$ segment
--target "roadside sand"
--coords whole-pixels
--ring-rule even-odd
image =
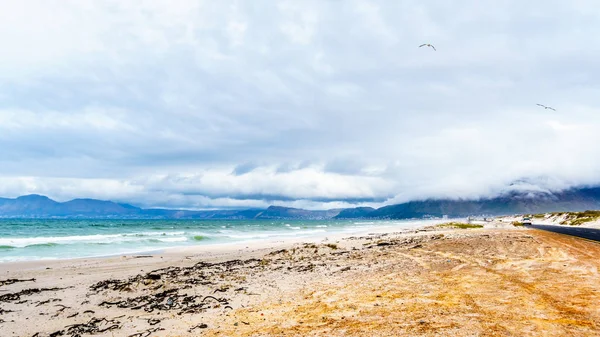
[[[0,265],[0,280],[36,278],[35,282],[19,282],[0,286],[0,331],[2,336],[88,336],[397,336],[587,336],[600,334],[600,280],[598,276],[600,245],[576,238],[527,229],[507,227],[503,229],[486,229],[419,231],[406,234],[381,234],[341,239],[337,242],[280,244],[276,247],[182,251],[148,257],[126,257],[64,261],[59,262]],[[67,289],[43,290],[56,287]]]

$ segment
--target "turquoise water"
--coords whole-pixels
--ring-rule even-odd
[[[333,234],[344,233],[350,235],[379,231],[392,231],[413,228],[428,224],[433,221],[335,221],[331,220],[319,221],[249,220],[232,221],[228,220],[41,220],[22,220],[0,219],[0,262],[104,256],[141,253],[174,247],[231,243],[242,243],[258,241],[280,241],[289,238],[318,238]]]

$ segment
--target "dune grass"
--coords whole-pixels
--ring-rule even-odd
[[[549,213],[549,218],[554,218],[564,216],[564,220],[561,221],[560,224],[565,225],[578,226],[590,222],[595,221],[600,219],[600,210],[587,210],[582,212],[559,212]],[[545,214],[535,214],[530,217],[537,218],[547,217]]]
[[[582,212],[566,212],[560,214],[566,214],[565,219],[560,223],[564,225],[579,226],[588,222],[597,221],[600,217],[600,211],[594,210],[587,210]]]
[[[455,228],[466,229],[481,228],[485,227],[483,225],[475,224],[464,223],[454,222],[449,222],[451,223],[446,223],[438,225],[437,227],[442,228]]]

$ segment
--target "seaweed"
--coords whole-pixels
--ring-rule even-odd
[[[197,329],[204,329],[208,328],[208,325],[203,323],[199,324],[195,326],[194,326],[187,331],[190,332],[190,333]]]
[[[60,288],[57,287],[53,288],[32,288],[23,290],[16,293],[12,293],[6,294],[0,296],[0,302],[5,302],[16,301],[20,300],[21,296],[27,296],[33,294],[44,292],[53,291],[57,291],[66,289],[68,288]]]
[[[34,282],[37,280],[34,278],[30,278],[32,279],[12,279],[0,280],[0,287],[3,286],[10,285],[15,283],[24,282]]]
[[[220,304],[229,304],[227,299],[223,298],[218,298],[211,296],[202,297],[197,295],[190,296],[178,293],[178,289],[172,289],[152,295],[146,295],[115,301],[104,301],[98,305],[108,307],[115,305],[120,308],[128,308],[134,310],[143,310],[147,312],[152,312],[156,310],[162,311],[179,310],[178,314],[197,313],[209,308],[209,304],[204,302],[208,299],[213,299]]]
[[[152,333],[166,329],[158,327],[156,328],[151,328],[141,332],[130,335],[127,337],[147,337],[151,335]]]
[[[48,335],[50,337],[66,336],[75,337],[79,337],[85,334],[96,334],[105,332],[121,328],[121,323],[115,319],[99,318],[91,318],[88,322],[66,326],[65,329],[53,332]],[[40,336],[40,333],[38,332],[31,337],[36,337]]]

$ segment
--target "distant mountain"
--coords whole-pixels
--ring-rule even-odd
[[[52,217],[126,217],[138,215],[144,212],[142,209],[128,204],[120,204],[109,201],[104,201],[92,199],[77,199],[62,203],[53,200],[45,196],[37,195],[27,195],[12,199],[0,198],[0,217],[31,217],[35,218]]]
[[[500,215],[521,214],[542,213],[554,211],[579,211],[600,209],[600,187],[572,189],[555,193],[527,192],[512,192],[499,197],[474,200],[430,199],[387,206],[371,211],[364,208],[346,209],[335,218],[341,219],[353,216],[362,218],[387,219],[399,219],[448,216],[449,217],[463,217],[475,215]]]
[[[52,214],[58,207],[59,203],[52,200],[47,197],[38,195],[30,195],[26,196],[22,196],[15,199],[8,199],[4,198],[0,199],[0,214],[23,214],[41,212],[44,214]]]
[[[266,209],[224,210],[193,211],[189,210],[155,209],[144,209],[127,204],[118,203],[93,199],[77,199],[60,203],[41,195],[27,195],[14,199],[0,198],[0,218],[100,218],[149,219],[331,219],[342,210],[313,211],[300,209],[272,206]]]
[[[65,202],[57,202],[47,197],[39,195],[22,196],[15,199],[0,198],[0,218],[111,218],[134,219],[305,219],[402,219],[432,217],[463,217],[477,215],[500,215],[571,211],[600,210],[600,187],[572,189],[556,193],[528,192],[511,192],[498,197],[475,200],[431,199],[410,202],[382,207],[377,209],[366,207],[317,211],[277,206],[271,206],[266,209],[196,211],[164,209],[144,209],[127,204],[93,199],[77,199]]]
[[[351,208],[342,210],[335,218],[340,219],[356,219],[367,218],[371,217],[371,214],[377,209],[370,207],[358,207],[356,208]]]

